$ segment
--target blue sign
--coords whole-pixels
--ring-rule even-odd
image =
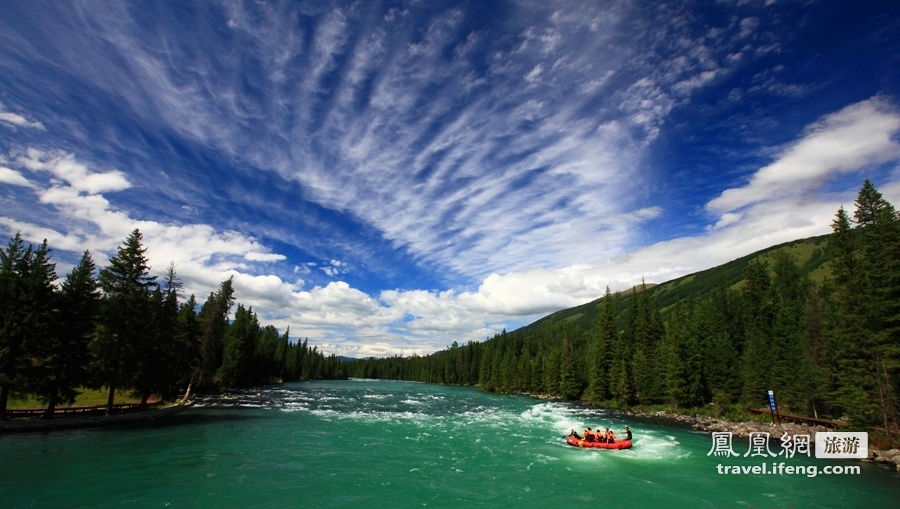
[[[775,398],[775,395],[773,390],[769,390],[768,393],[768,397],[770,406],[770,410],[774,413],[777,413],[777,406]]]

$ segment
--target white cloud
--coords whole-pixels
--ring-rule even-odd
[[[340,274],[345,274],[349,272],[349,270],[346,263],[336,260],[331,259],[329,265],[324,267],[320,267],[320,271],[321,270],[331,277],[336,276]]]
[[[67,184],[72,189],[79,192],[85,192],[92,195],[110,191],[118,191],[126,189],[131,186],[124,174],[117,170],[113,170],[101,173],[91,171],[85,166],[75,160],[73,155],[61,153],[50,154],[31,148],[17,161],[23,166],[34,171],[44,170],[50,173]]]
[[[4,125],[9,128],[21,127],[38,129],[44,132],[45,128],[41,122],[37,121],[32,121],[21,115],[13,112],[6,111],[2,104],[0,104],[0,124]]]
[[[244,255],[245,259],[249,261],[264,261],[262,262],[281,261],[286,260],[286,256],[279,254],[273,253],[269,253],[249,252]]]
[[[757,202],[802,195],[817,187],[830,176],[843,173],[859,172],[875,165],[900,157],[900,143],[893,137],[900,129],[900,115],[889,103],[877,97],[845,107],[825,117],[808,128],[803,138],[787,147],[774,162],[762,168],[753,175],[747,185],[727,190],[707,205],[708,209],[715,212],[729,212]]]
[[[740,30],[739,37],[744,38],[748,37],[754,32],[755,32],[759,25],[759,19],[754,17],[748,17],[741,20],[739,24],[740,26]]]
[[[78,252],[88,249],[95,253],[95,259],[100,265],[114,253],[116,248],[135,227],[141,230],[151,266],[161,273],[171,260],[176,262],[178,273],[185,283],[185,290],[202,298],[223,280],[234,275],[239,286],[238,295],[242,295],[252,302],[266,303],[270,306],[283,305],[289,300],[293,286],[272,275],[241,272],[248,267],[240,260],[259,262],[276,262],[286,259],[283,255],[270,252],[251,237],[232,231],[220,232],[205,224],[173,225],[131,218],[128,212],[112,209],[108,200],[100,193],[127,189],[131,185],[120,171],[95,172],[69,154],[51,154],[30,148],[17,162],[32,171],[45,171],[56,177],[46,186],[32,185],[40,203],[51,206],[67,219],[64,232],[6,217],[0,218],[0,223],[10,232],[21,231],[25,238],[37,242],[46,238],[54,249]]]
[[[19,172],[6,167],[0,166],[0,183],[18,186],[30,187],[33,185]]]
[[[717,230],[734,223],[738,221],[744,217],[740,214],[734,213],[726,213],[721,216],[720,220],[715,223],[715,225],[707,228]]]
[[[543,71],[543,67],[541,64],[537,64],[525,77],[525,80],[529,82],[529,83],[533,83],[539,79]]]

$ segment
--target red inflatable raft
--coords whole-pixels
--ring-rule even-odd
[[[567,443],[573,446],[587,448],[610,449],[628,449],[632,447],[632,440],[616,440],[612,443],[600,442],[580,440],[572,435],[567,438]]]

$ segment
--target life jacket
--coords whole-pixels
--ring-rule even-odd
[[[594,441],[592,440],[596,437],[592,431],[585,429],[583,435],[585,440],[590,441]]]
[[[614,432],[610,431],[607,434],[607,438],[611,440],[615,440],[616,438]]]

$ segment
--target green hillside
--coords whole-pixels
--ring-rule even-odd
[[[650,299],[657,298],[663,314],[679,300],[702,297],[707,294],[723,279],[728,288],[739,289],[744,285],[747,265],[757,260],[771,267],[777,252],[784,252],[793,257],[801,272],[817,284],[821,284],[826,276],[831,277],[831,261],[833,257],[833,246],[829,242],[830,234],[792,241],[767,248],[715,267],[691,274],[660,284],[646,283]],[[589,330],[593,328],[598,317],[602,301],[602,297],[588,303],[553,313],[515,331],[525,334],[533,333],[551,323],[560,322],[572,323],[582,330]],[[624,310],[627,304],[624,299],[620,301],[620,312]],[[623,295],[630,293],[628,289]]]
[[[520,392],[587,401],[611,408],[653,407],[728,415],[766,406],[768,390],[776,392],[782,412],[849,421],[860,430],[872,425],[892,433],[900,419],[900,219],[896,209],[867,180],[860,191],[852,217],[843,207],[837,211],[831,235],[793,241],[750,254],[725,264],[657,285],[642,285],[639,291],[607,294],[601,299],[554,313],[514,332],[503,332],[486,341],[457,345],[425,357],[375,359],[353,363],[351,375],[479,386],[485,391]]]

